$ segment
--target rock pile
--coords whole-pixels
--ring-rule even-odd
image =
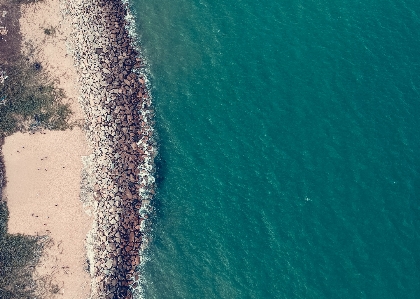
[[[139,287],[141,273],[137,272],[142,261],[142,253],[147,246],[148,240],[146,234],[148,217],[151,211],[151,201],[155,192],[154,167],[154,158],[156,154],[153,126],[153,113],[150,96],[146,84],[147,78],[142,74],[143,62],[133,45],[127,30],[127,7],[118,0],[109,1],[75,0],[62,2],[63,12],[72,19],[73,32],[70,46],[78,73],[81,97],[80,101],[85,113],[87,138],[93,153],[84,161],[86,165],[89,202],[93,211],[94,223],[88,239],[88,254],[92,284],[92,298],[131,298],[141,291]]]

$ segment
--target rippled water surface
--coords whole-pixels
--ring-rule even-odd
[[[150,261],[146,268],[147,298],[392,298],[420,298],[420,119],[420,7],[415,0],[298,1],[294,0],[261,1],[171,0],[132,0],[144,53],[149,62],[160,143],[159,184],[153,245],[150,249]]]

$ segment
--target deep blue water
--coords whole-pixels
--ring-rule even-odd
[[[169,0],[131,0],[137,16],[136,22],[143,52],[149,63],[159,139],[158,179],[159,183],[150,260],[145,269],[147,298],[420,298],[420,15],[420,4],[413,0],[298,1],[294,0],[261,1]]]

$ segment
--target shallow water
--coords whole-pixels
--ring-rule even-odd
[[[414,1],[297,1],[131,0],[137,14],[137,26],[144,53],[149,63],[160,143],[159,182],[154,229],[155,238],[150,250],[150,261],[146,267],[146,298],[420,298],[419,210],[420,122],[419,118],[420,58],[419,5]]]

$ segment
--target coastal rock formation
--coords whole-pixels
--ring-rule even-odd
[[[88,255],[92,285],[92,298],[132,298],[137,293],[141,293],[139,266],[143,262],[142,255],[148,244],[147,229],[147,220],[152,209],[151,204],[155,190],[154,169],[154,158],[156,154],[153,126],[153,113],[146,77],[140,70],[144,67],[143,61],[134,47],[127,29],[127,7],[119,1],[107,1],[76,0],[62,2],[63,12],[72,19],[73,32],[70,47],[79,76],[80,94],[80,102],[84,110],[86,120],[85,129],[92,154],[84,160],[86,168],[82,196],[93,212],[94,223],[88,239]]]

